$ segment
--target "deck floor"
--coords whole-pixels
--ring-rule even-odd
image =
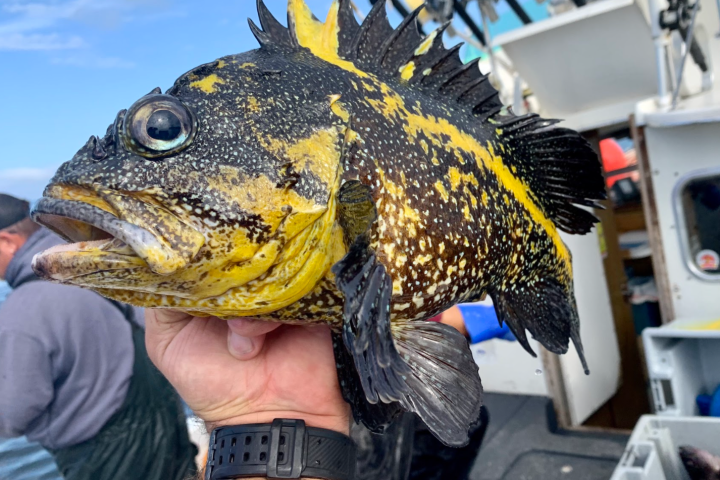
[[[479,454],[470,476],[471,480],[608,480],[619,461],[629,437],[623,434],[574,432],[562,431],[554,434],[550,431],[548,420],[552,407],[549,398],[495,394],[487,393],[485,401],[490,417],[488,429]]]

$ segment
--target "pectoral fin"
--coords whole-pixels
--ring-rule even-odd
[[[348,252],[344,258],[333,267],[337,285],[345,296],[343,338],[346,347],[351,354],[368,402],[375,404],[379,402],[388,403],[400,401],[409,390],[401,376],[408,374],[408,368],[398,354],[393,341],[390,326],[390,301],[392,293],[392,282],[383,264],[378,262],[374,251],[369,245],[369,231],[377,215],[369,188],[358,181],[349,181],[342,185],[339,194],[340,221],[347,240],[353,239]]]
[[[341,220],[347,239],[354,239],[345,257],[333,267],[337,285],[345,297],[343,334],[344,353],[336,341],[336,355],[345,397],[352,405],[355,418],[374,431],[381,429],[380,423],[392,420],[400,408],[417,413],[435,436],[447,445],[460,446],[467,444],[469,426],[476,421],[480,412],[482,388],[477,368],[465,338],[451,327],[426,321],[398,322],[391,327],[390,316],[392,281],[385,267],[370,246],[370,230],[377,215],[369,188],[357,181],[344,183],[340,190]],[[352,356],[357,376],[341,368],[348,352]],[[359,399],[358,382],[364,393],[364,399]]]

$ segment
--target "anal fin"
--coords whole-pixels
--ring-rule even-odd
[[[563,354],[568,351],[569,341],[573,341],[586,374],[589,374],[579,331],[579,319],[572,289],[568,292],[557,280],[545,278],[525,285],[521,289],[505,290],[491,289],[490,293],[500,322],[506,322],[520,343],[531,355],[536,356],[527,339],[526,330],[530,331],[533,337],[552,353]]]

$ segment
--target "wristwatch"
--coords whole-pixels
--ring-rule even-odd
[[[220,480],[253,477],[277,479],[317,478],[331,480],[353,480],[355,476],[356,450],[354,442],[348,437],[334,431],[306,426],[303,420],[276,419],[270,424],[253,424],[234,426],[225,426],[217,428],[211,434],[204,480]]]

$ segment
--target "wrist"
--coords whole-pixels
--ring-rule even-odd
[[[339,432],[320,427],[311,427],[302,420],[276,418],[272,422],[253,424],[216,425],[211,435],[205,479],[220,478],[293,478],[349,480],[355,478],[356,446],[349,436]],[[243,422],[247,421],[247,415],[232,420]]]
[[[282,418],[303,420],[307,426],[335,431],[349,437],[350,433],[350,419],[349,414],[336,416],[318,415],[294,411],[264,411],[244,414],[218,420],[204,419],[207,432],[210,433],[218,427],[239,425],[272,423],[274,419]]]

